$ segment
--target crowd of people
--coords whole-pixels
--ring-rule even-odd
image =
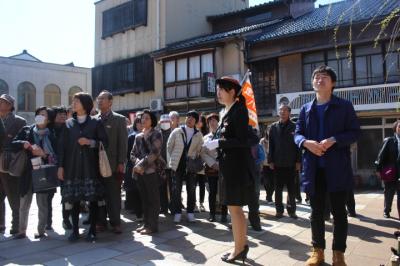
[[[35,112],[35,123],[27,126],[25,119],[14,114],[15,98],[6,94],[0,95],[0,231],[5,232],[5,197],[10,204],[12,215],[10,234],[18,238],[25,238],[32,199],[35,193],[38,207],[38,223],[35,238],[46,237],[46,230],[52,230],[52,202],[56,189],[33,192],[32,176],[35,170],[34,159],[40,158],[42,164],[56,166],[61,188],[63,227],[71,232],[68,238],[72,243],[80,239],[79,228],[80,213],[88,207],[88,218],[82,222],[89,225],[85,240],[94,242],[99,232],[109,229],[118,234],[122,233],[121,220],[121,188],[125,191],[124,209],[136,215],[136,222],[141,225],[136,231],[142,234],[156,234],[159,229],[159,214],[170,215],[174,223],[181,223],[183,216],[189,224],[196,222],[196,213],[207,211],[204,205],[205,191],[208,190],[209,222],[227,223],[229,211],[234,242],[234,249],[220,258],[228,263],[246,259],[249,248],[247,241],[247,222],[242,207],[248,205],[248,221],[253,230],[262,231],[259,212],[261,184],[265,187],[267,204],[275,204],[275,218],[284,216],[283,189],[287,189],[286,211],[289,217],[297,220],[296,205],[301,203],[300,178],[306,197],[306,203],[311,205],[312,254],[305,264],[318,265],[324,261],[325,235],[324,221],[333,215],[333,265],[344,265],[347,231],[347,215],[355,217],[352,171],[350,161],[350,144],[357,141],[360,129],[352,104],[333,95],[337,75],[331,67],[321,66],[314,71],[311,78],[316,96],[313,101],[304,105],[296,123],[291,120],[291,107],[286,104],[279,105],[279,120],[260,133],[249,126],[246,104],[238,81],[227,76],[216,80],[217,101],[224,107],[220,113],[201,114],[194,110],[187,112],[184,119],[175,111],[159,116],[147,109],[137,113],[131,125],[126,118],[112,110],[113,96],[109,91],[102,91],[94,101],[88,93],[80,92],[74,95],[70,110],[63,107],[39,107]],[[395,136],[385,141],[376,163],[378,173],[388,165],[398,168],[398,140],[400,133],[400,124],[396,122]],[[398,191],[397,179],[385,182],[385,216],[389,218],[393,196]],[[16,153],[24,152],[27,156],[22,173],[18,176],[11,174],[10,166]],[[104,147],[111,172],[108,176],[104,176],[99,153]],[[186,192],[186,203],[181,202],[183,184]],[[196,197],[197,186],[200,192]]]

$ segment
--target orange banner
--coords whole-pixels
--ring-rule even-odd
[[[242,84],[242,95],[245,97],[246,101],[246,105],[248,110],[249,118],[249,124],[253,127],[258,128],[258,120],[256,107],[255,98],[252,86],[249,77],[249,75],[247,75],[243,83]]]

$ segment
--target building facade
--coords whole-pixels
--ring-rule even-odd
[[[77,67],[73,66],[73,64],[63,65],[42,62],[24,50],[21,54],[9,57],[0,57],[0,94],[6,93],[12,95],[16,100],[16,113],[27,119],[28,123],[33,123],[35,109],[40,106],[55,106],[59,105],[70,106],[73,95],[78,92],[83,91],[91,93],[91,70],[87,68]]]
[[[164,96],[163,89],[164,79],[163,75],[164,67],[150,56],[152,52],[165,48],[168,44],[192,37],[211,33],[212,29],[211,24],[206,21],[206,16],[242,9],[248,7],[248,0],[204,0],[200,1],[192,0],[103,0],[96,2],[95,22],[95,66],[93,70],[93,95],[96,96],[100,91],[105,89],[109,90],[115,95],[114,102],[114,108],[123,113],[151,107],[154,111],[163,111]],[[206,57],[204,62],[209,62],[210,58]],[[156,105],[150,106],[150,102]]]

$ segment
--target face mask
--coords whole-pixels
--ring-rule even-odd
[[[37,125],[41,125],[45,123],[46,117],[42,115],[39,115],[35,116],[35,122]]]
[[[160,127],[162,130],[166,130],[170,129],[170,123],[162,123],[161,122]]]

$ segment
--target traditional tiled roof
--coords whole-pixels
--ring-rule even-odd
[[[250,7],[234,11],[216,15],[208,16],[206,19],[210,21],[227,17],[250,14],[254,12],[259,12],[260,10],[264,10],[269,9],[273,7],[278,6],[283,4],[284,3],[280,0],[281,1],[276,1],[268,2]]]
[[[278,25],[274,25],[265,29],[264,32],[252,37],[251,41],[256,42],[279,38],[292,35],[302,34],[306,32],[319,31],[329,28],[333,28],[338,25],[343,25],[371,20],[380,21],[382,17],[387,15],[397,8],[400,8],[400,0],[347,0],[321,6],[313,11],[295,19],[286,20]]]
[[[180,50],[183,49],[202,45],[231,37],[238,36],[242,34],[245,34],[252,31],[261,29],[278,23],[285,19],[277,19],[275,20],[267,21],[262,23],[246,26],[223,32],[201,36],[167,45],[167,47],[155,52],[154,54],[163,53],[163,52]]]
[[[202,46],[236,36],[244,36],[248,42],[260,42],[295,35],[303,34],[308,32],[325,30],[336,26],[369,21],[372,19],[376,22],[381,21],[382,17],[388,15],[397,8],[400,8],[400,0],[346,0],[326,5],[322,5],[314,10],[304,15],[294,19],[288,17],[245,26],[233,30],[196,37],[186,40],[170,44],[166,47],[153,53],[155,55],[187,49]],[[254,31],[261,31],[259,34]]]

